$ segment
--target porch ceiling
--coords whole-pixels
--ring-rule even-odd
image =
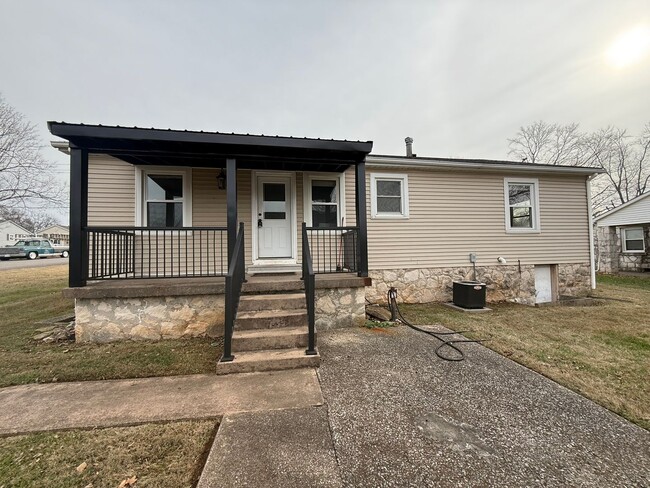
[[[298,171],[306,170],[339,172],[363,160],[372,148],[372,141],[356,141],[320,139],[210,132],[200,132],[113,126],[70,124],[63,122],[48,122],[48,128],[52,134],[67,140],[73,145],[86,149],[91,153],[108,154],[133,164],[205,167],[225,167],[227,158],[235,158],[239,169],[268,169]]]

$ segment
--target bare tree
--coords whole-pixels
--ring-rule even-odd
[[[63,190],[54,175],[52,164],[45,160],[41,153],[42,145],[36,127],[10,105],[0,95],[0,207],[7,208],[24,207],[37,201],[60,203]]]
[[[578,123],[563,125],[546,123],[542,121],[537,121],[530,125],[521,128],[513,139],[508,139],[509,147],[509,154],[513,155],[530,163],[561,165],[584,165],[583,154],[584,150],[583,143],[583,136],[580,132]]]
[[[625,203],[650,189],[650,123],[645,126],[642,136],[635,138],[628,135],[626,130],[610,127],[590,133],[580,132],[578,124],[558,125],[538,121],[526,127],[521,127],[515,137],[509,140],[509,154],[531,163],[562,165],[591,166],[603,169],[605,173],[595,178],[592,185],[592,204],[597,214]]]
[[[29,211],[19,208],[8,208],[0,208],[0,219],[10,220],[28,230],[33,234],[37,234],[40,230],[58,223],[57,219],[44,212],[38,211]]]

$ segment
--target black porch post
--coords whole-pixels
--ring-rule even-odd
[[[227,234],[228,256],[228,265],[229,267],[234,253],[237,234],[237,199],[236,160],[232,158],[226,159],[226,170],[227,208]]]
[[[84,287],[86,283],[88,272],[87,235],[86,231],[88,216],[88,150],[70,145],[70,223],[69,232],[70,238],[69,261],[69,287]]]
[[[356,220],[359,231],[358,241],[359,251],[358,276],[363,277],[368,277],[368,259],[367,236],[367,222],[366,199],[366,184],[365,159],[356,163],[355,168],[355,191],[356,213]]]

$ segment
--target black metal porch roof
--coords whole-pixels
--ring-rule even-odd
[[[52,134],[67,140],[72,144],[94,153],[108,154],[133,164],[208,167],[224,167],[227,158],[236,158],[238,168],[328,171],[340,171],[363,160],[372,149],[373,141],[355,141],[328,139],[196,131],[114,126],[77,124],[49,121],[48,128]]]

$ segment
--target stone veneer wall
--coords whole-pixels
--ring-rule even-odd
[[[613,226],[609,227],[596,227],[596,247],[598,259],[598,271],[604,273],[616,273],[620,271],[626,271],[639,272],[643,271],[643,264],[650,261],[650,225],[642,225],[645,244],[645,253],[623,253],[622,248],[621,236],[622,234],[622,228]]]
[[[315,323],[317,331],[329,330],[337,328],[361,326],[365,324],[366,317],[365,312],[366,287],[356,287],[354,288],[323,288],[315,290]]]
[[[185,337],[222,336],[224,328],[224,294],[219,295],[209,295],[127,298],[77,298],[75,302],[75,336],[77,342],[96,342],[101,343],[124,340],[149,340],[172,339]],[[335,328],[359,326],[365,324],[365,287],[346,288],[316,288],[315,314],[317,330],[321,331]]]
[[[408,303],[447,302],[452,300],[453,281],[473,280],[473,267],[457,267],[455,268],[435,268],[380,270],[371,271],[373,286],[367,289],[366,295],[372,303],[385,303],[388,289],[392,286],[398,289],[398,301]],[[487,302],[509,301],[531,305],[535,304],[535,274],[533,265],[522,265],[520,270],[518,265],[502,265],[498,266],[476,266],[477,280],[487,284]],[[564,295],[583,295],[589,292],[590,286],[589,263],[579,263],[578,264],[558,265],[559,294]]]
[[[77,342],[109,342],[123,340],[152,340],[207,336],[214,337],[223,335],[224,317],[224,295],[196,295],[190,296],[150,297],[142,298],[106,298],[96,299],[76,298],[75,303],[75,337]]]

